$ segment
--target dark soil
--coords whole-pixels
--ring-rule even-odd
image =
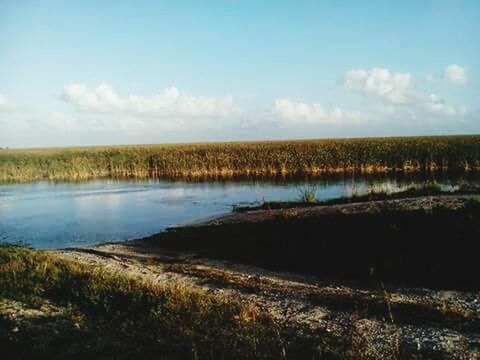
[[[376,280],[441,288],[480,289],[480,281],[476,275],[478,271],[478,255],[480,251],[480,204],[475,196],[433,196],[428,197],[387,200],[349,204],[270,210],[261,210],[236,213],[201,223],[173,228],[166,232],[149,238],[161,246],[172,250],[193,251],[199,256],[231,260],[278,270],[285,270],[312,275],[365,280]]]

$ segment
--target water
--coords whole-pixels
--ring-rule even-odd
[[[143,237],[159,232],[172,225],[197,220],[231,211],[234,204],[249,204],[265,200],[295,200],[299,194],[299,188],[305,182],[293,181],[233,181],[211,182],[159,181],[152,180],[138,181],[97,180],[83,183],[64,183],[42,182],[26,184],[8,184],[0,185],[0,242],[27,244],[37,248],[59,248]],[[390,177],[370,178],[338,178],[309,180],[317,186],[317,197],[321,200],[350,195],[353,189],[358,193],[365,193],[371,186],[384,187],[394,187],[413,182],[423,182],[426,178],[394,178]],[[452,179],[446,176],[435,180],[443,184],[451,184]],[[470,179],[473,183],[480,184],[480,179]]]

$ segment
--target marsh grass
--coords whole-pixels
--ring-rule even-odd
[[[258,177],[316,175],[327,173],[375,173],[393,171],[421,171],[452,170],[471,171],[480,169],[480,136],[444,136],[440,137],[407,137],[289,141],[197,144],[122,146],[17,150],[0,150],[0,182],[43,180],[83,180],[105,177],[121,178],[174,177],[198,179],[203,178],[252,176]]]
[[[317,202],[317,186],[314,184],[307,184],[298,188],[299,198],[298,196],[298,201],[306,203],[313,203]]]

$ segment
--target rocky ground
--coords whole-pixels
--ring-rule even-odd
[[[397,358],[402,352],[421,358],[477,358],[480,354],[480,292],[437,291],[420,288],[398,288],[376,284],[370,285],[322,280],[311,277],[269,271],[259,268],[206,259],[197,259],[190,254],[167,252],[150,244],[133,242],[128,244],[110,244],[91,249],[79,249],[59,252],[63,257],[94,265],[100,265],[109,271],[126,272],[139,277],[161,283],[171,282],[181,286],[199,287],[247,302],[253,302],[274,315],[280,325],[288,323],[310,334],[329,333],[341,342],[347,333],[359,342],[359,346],[368,347],[373,358]]]

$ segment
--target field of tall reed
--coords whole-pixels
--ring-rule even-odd
[[[14,150],[0,149],[0,182],[43,180],[80,180],[104,177],[174,177],[197,178],[249,176],[286,176],[349,172],[369,173],[395,171],[451,170],[472,171],[480,170],[480,136],[406,137],[320,140],[185,144],[65,148]]]

